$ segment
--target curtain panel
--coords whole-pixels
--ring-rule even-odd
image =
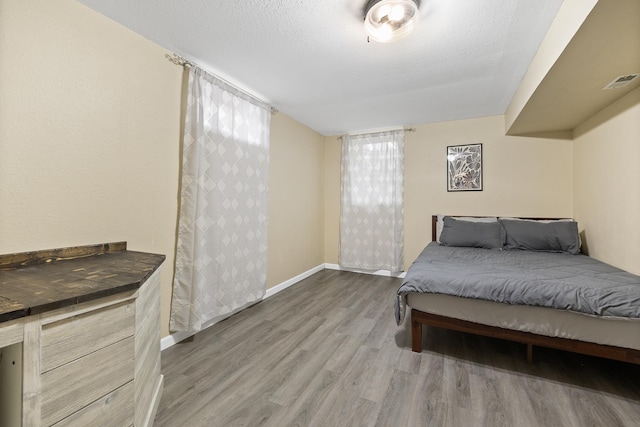
[[[175,274],[170,323],[170,331],[199,331],[212,320],[261,299],[265,293],[267,269],[267,220],[270,108],[260,103],[199,68],[194,66],[190,69],[182,155],[181,200],[179,217]]]
[[[385,269],[394,272],[402,271],[404,266],[403,255],[403,189],[404,167],[404,130],[342,137],[341,190],[340,249],[340,265],[349,268],[373,270]]]

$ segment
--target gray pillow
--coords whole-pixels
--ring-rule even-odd
[[[474,222],[458,220],[445,216],[443,219],[443,229],[440,238],[440,244],[444,246],[475,247],[489,249],[501,249],[503,245],[503,234],[502,227],[499,222]]]
[[[548,222],[511,220],[499,219],[505,231],[506,236],[504,249],[510,250],[517,249],[533,251],[552,252],[562,252],[572,254],[578,254],[580,251],[580,246],[577,222],[573,221],[560,221]]]

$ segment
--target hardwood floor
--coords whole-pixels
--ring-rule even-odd
[[[162,371],[165,376],[165,388],[154,426],[481,426],[640,426],[640,366],[541,348],[534,348],[534,364],[525,363],[525,345],[427,327],[423,333],[424,350],[420,354],[411,352],[409,324],[397,328],[394,319],[394,297],[401,280],[325,269],[296,285],[229,318],[196,335],[193,341],[175,345],[162,353]]]

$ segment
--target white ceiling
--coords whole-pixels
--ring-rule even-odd
[[[393,44],[368,43],[363,27],[365,0],[187,0],[79,0],[84,4],[165,48],[194,62],[207,70],[262,99],[286,114],[324,135],[328,135],[503,114],[563,0],[421,0],[420,21],[412,35]]]

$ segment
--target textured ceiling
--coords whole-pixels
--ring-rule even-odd
[[[88,6],[165,48],[195,62],[205,69],[264,100],[291,117],[325,135],[503,114],[563,0],[422,0],[420,4],[420,21],[412,35],[393,44],[368,43],[363,28],[364,0],[248,0],[186,1],[164,0],[79,0]]]

